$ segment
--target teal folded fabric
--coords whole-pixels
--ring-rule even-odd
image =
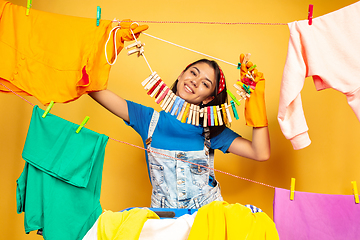
[[[38,229],[42,229],[44,239],[81,239],[95,222],[102,212],[100,197],[102,174],[105,149],[109,137],[84,128],[77,135],[76,130],[80,126],[49,113],[42,119],[43,110],[35,106],[33,112],[27,136],[22,155],[26,162],[23,172],[17,181],[17,213],[25,212],[24,218],[25,232],[29,232]]]

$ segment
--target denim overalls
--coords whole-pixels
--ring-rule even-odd
[[[209,157],[208,145],[204,145],[204,150],[196,151],[174,151],[158,149],[151,147],[151,138],[156,127],[160,113],[154,111],[150,124],[148,134],[148,138],[146,141],[148,152],[148,156],[150,175],[152,186],[151,208],[199,208],[215,200],[222,201],[219,183],[215,179],[213,171],[201,166],[213,168],[213,157]],[[210,176],[212,176],[213,182],[210,186],[209,182]],[[175,157],[188,162],[185,162],[174,159]],[[196,163],[196,166],[190,163]]]

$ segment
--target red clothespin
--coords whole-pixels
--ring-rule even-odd
[[[312,25],[313,13],[313,5],[311,4],[309,4],[308,17],[308,24],[311,25]]]

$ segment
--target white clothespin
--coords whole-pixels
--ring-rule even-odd
[[[135,47],[135,49],[133,49],[129,51],[128,50],[128,55],[133,55],[131,54],[137,53],[137,55],[138,57],[142,55],[143,55],[144,51],[143,45],[144,47],[145,45],[146,44],[139,42],[141,41],[136,41],[136,42],[127,46],[126,49],[129,49]]]
[[[196,106],[196,118],[195,125],[198,126],[199,124],[200,110],[200,106],[196,105],[195,108]]]
[[[144,85],[144,88],[146,84],[152,79],[153,79],[154,76],[157,75],[156,71],[155,70],[152,74],[141,83],[143,87]]]
[[[169,102],[169,98],[171,98],[172,94],[171,96],[172,91],[169,90],[165,96],[160,106],[163,110],[165,110]]]
[[[222,126],[223,124],[221,113],[220,107],[217,105],[216,108],[218,118],[219,126]]]
[[[175,101],[176,97],[176,96],[172,91],[171,94],[171,98],[170,96],[168,100],[169,102],[165,110],[165,112],[169,112],[171,109]]]
[[[187,122],[188,124],[192,124],[193,114],[193,110],[194,106],[192,103],[190,106],[189,114]]]
[[[225,105],[225,108],[227,116],[228,122],[231,123],[232,121],[232,119],[230,113],[230,109],[229,111],[230,104],[229,106],[226,102],[224,105]]]
[[[207,107],[204,107],[203,110],[203,127],[207,127],[207,114],[208,116],[207,111]]]

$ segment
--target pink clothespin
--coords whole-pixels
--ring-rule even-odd
[[[313,13],[313,5],[311,4],[309,4],[308,17],[308,24],[311,25],[312,25]]]

